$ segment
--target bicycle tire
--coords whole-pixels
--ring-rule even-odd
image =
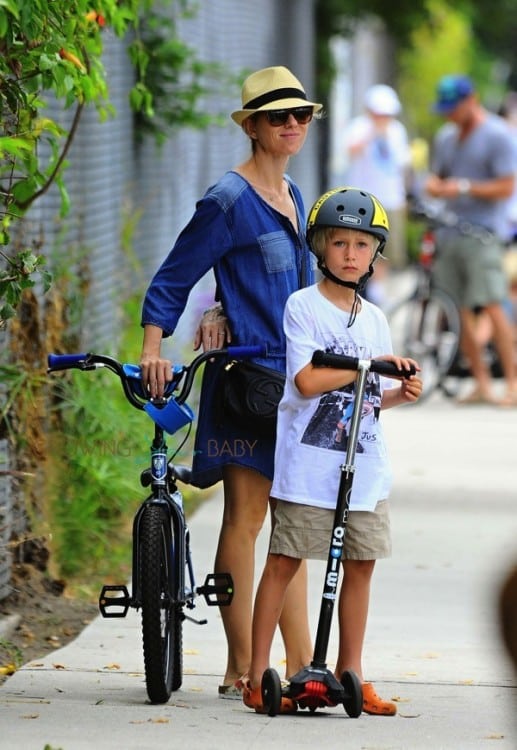
[[[439,289],[433,289],[428,295],[422,296],[415,295],[403,301],[392,310],[389,316],[389,321],[393,344],[393,350],[397,354],[414,358],[419,364],[421,368],[420,376],[423,382],[423,389],[421,400],[427,398],[438,388],[442,388],[449,396],[449,388],[445,388],[445,381],[458,352],[460,337],[460,318],[458,309],[454,302],[446,293]]]
[[[183,674],[182,637],[183,616],[181,604],[170,601],[170,577],[174,574],[172,568],[173,531],[167,515],[161,508],[151,505],[144,511],[140,527],[140,578],[142,606],[142,633],[146,687],[150,702],[155,704],[168,702],[171,692],[181,687]]]

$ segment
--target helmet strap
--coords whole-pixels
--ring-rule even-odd
[[[345,281],[339,278],[332,273],[325,265],[323,259],[318,258],[317,265],[322,274],[327,278],[333,282],[341,286],[351,289],[355,291],[357,290],[360,282]]]
[[[376,260],[382,253],[385,243],[381,241],[374,254],[367,272],[360,278],[358,282],[344,281],[333,274],[326,266],[323,258],[318,257],[317,265],[322,274],[331,281],[339,285],[354,290],[354,299],[347,327],[351,327],[355,321],[357,315],[359,304],[358,294],[364,289],[367,282],[374,272],[374,264]]]
[[[367,280],[373,271],[372,265],[370,267],[371,271],[359,279],[359,282],[344,281],[333,274],[325,265],[323,259],[319,258],[317,262],[318,267],[322,274],[331,281],[339,285],[354,290],[354,298],[347,327],[351,327],[355,321],[359,306],[359,297],[358,293],[364,286]]]

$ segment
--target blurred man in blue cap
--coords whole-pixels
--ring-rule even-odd
[[[445,206],[457,219],[453,225],[438,229],[436,238],[438,251],[434,269],[434,281],[455,299],[460,310],[462,326],[461,348],[476,383],[474,391],[461,401],[465,403],[497,403],[503,405],[517,405],[517,395],[511,325],[503,306],[508,294],[507,281],[502,262],[504,248],[502,240],[506,219],[506,202],[513,192],[515,169],[512,140],[507,127],[501,118],[487,111],[480,103],[471,79],[463,75],[447,75],[439,81],[433,110],[448,120],[435,136],[430,173],[424,188],[430,195],[444,201]],[[496,400],[492,393],[491,375],[483,355],[483,347],[476,333],[476,317],[481,310],[488,316],[506,384],[504,397]]]
[[[438,113],[446,116],[452,112],[462,101],[474,94],[474,87],[470,78],[466,76],[454,75],[443,76],[438,85],[437,92],[437,100],[433,107],[434,111]]]

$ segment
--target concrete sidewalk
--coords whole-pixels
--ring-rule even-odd
[[[239,702],[218,700],[217,688],[224,670],[225,648],[219,612],[200,601],[193,615],[209,619],[205,627],[184,622],[185,675],[182,688],[164,706],[151,706],[146,700],[138,613],[131,612],[125,620],[94,620],[74,643],[24,667],[0,687],[1,747],[10,748],[68,750],[119,748],[142,750],[166,746],[208,750],[275,747],[290,748],[339,747],[367,750],[468,750],[475,748],[517,749],[517,692],[515,674],[501,644],[496,619],[496,598],[503,574],[517,557],[517,493],[515,485],[517,411],[486,407],[459,407],[437,396],[424,405],[394,409],[383,414],[395,475],[392,503],[393,558],[379,563],[374,578],[364,668],[383,696],[396,698],[400,712],[393,718],[369,717],[350,719],[342,708],[271,718],[254,714]],[[198,584],[211,569],[221,517],[221,497],[217,495],[202,506],[190,523]],[[324,564],[310,563],[310,602],[314,632],[319,611]],[[281,643],[274,644],[273,665],[283,672]],[[336,651],[336,630],[334,626],[329,649],[330,665]],[[259,560],[265,556],[267,529],[261,537]]]

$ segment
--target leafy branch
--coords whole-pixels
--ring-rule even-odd
[[[67,157],[85,107],[95,106],[102,120],[113,114],[102,59],[103,48],[113,37],[130,38],[128,53],[135,70],[135,83],[128,98],[136,116],[137,134],[151,133],[160,144],[177,125],[204,127],[218,118],[198,111],[199,102],[212,89],[215,79],[223,77],[223,68],[199,61],[194,50],[180,40],[175,19],[190,13],[189,0],[96,0],[94,11],[90,0],[0,0],[0,246],[9,246],[9,223],[22,218],[29,208],[55,184],[59,189],[61,217],[71,208],[64,178]],[[0,282],[0,301],[6,300],[0,311],[0,322],[13,315],[22,293],[33,273],[43,274],[44,286],[50,284],[50,275],[43,270],[44,259],[26,249],[12,259],[6,249],[0,256]],[[52,95],[65,109],[76,108],[70,127],[66,130],[47,114],[46,94]],[[49,153],[44,164],[42,153]]]

